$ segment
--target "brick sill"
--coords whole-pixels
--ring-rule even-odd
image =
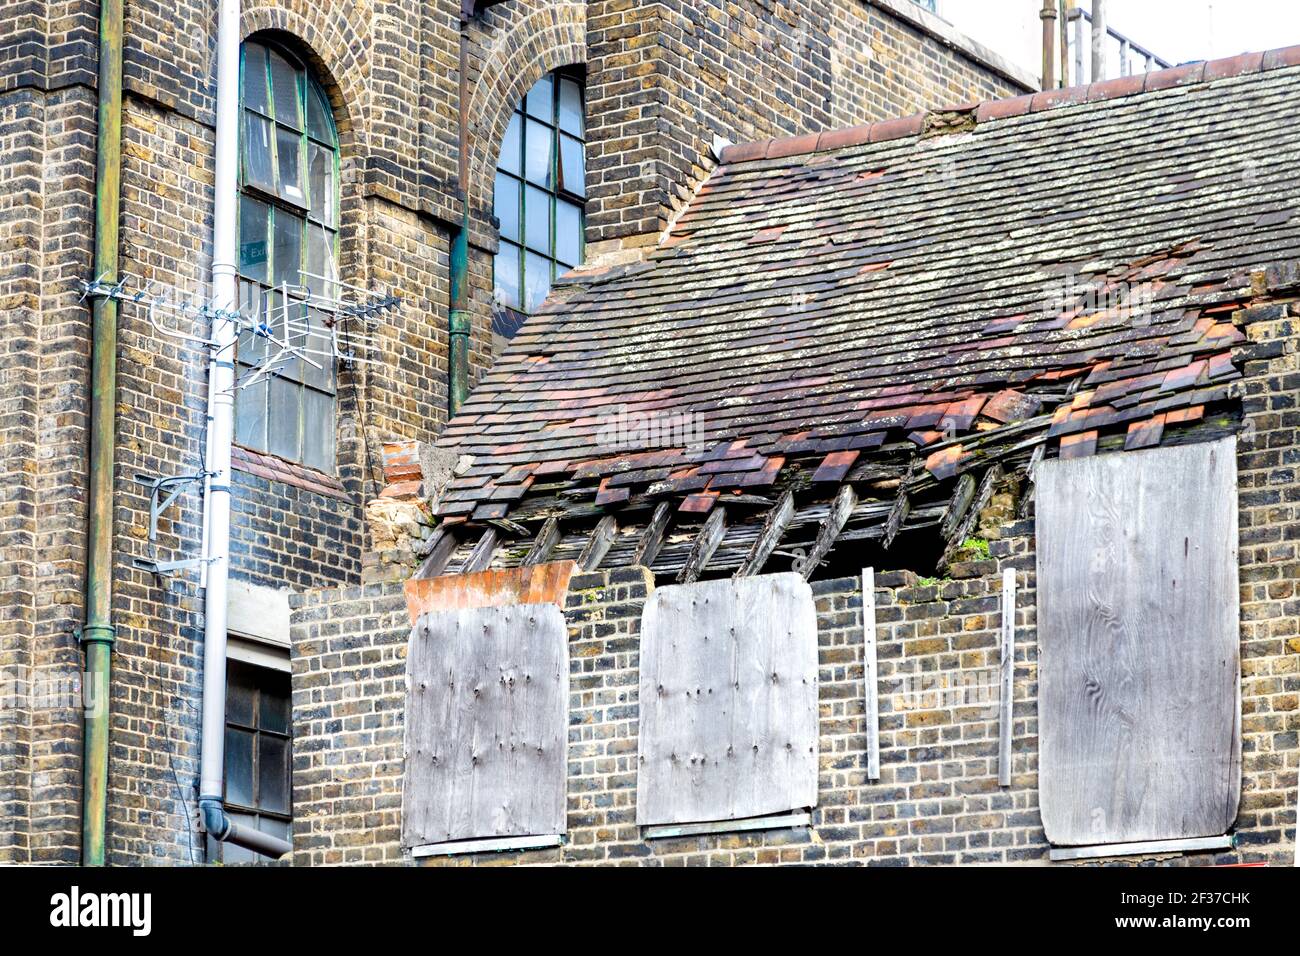
[[[349,502],[353,499],[339,480],[335,477],[301,464],[288,461],[277,456],[257,451],[238,445],[232,445],[232,469],[324,496]]]

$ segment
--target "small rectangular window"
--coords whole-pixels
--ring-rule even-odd
[[[309,143],[309,178],[310,210],[312,218],[332,228],[337,225],[336,218],[333,169],[334,155],[332,151],[315,143]]]
[[[499,229],[501,237],[516,242],[520,241],[520,217],[519,213],[520,193],[520,184],[518,180],[500,171],[495,178],[494,211],[499,221]]]
[[[581,206],[559,199],[556,204],[556,217],[555,234],[556,242],[555,255],[557,260],[567,266],[575,266],[581,262],[583,237],[582,230],[583,211]]]
[[[240,205],[239,233],[240,239],[240,256],[239,271],[242,276],[263,283],[267,282],[269,211],[267,205],[247,195],[242,195]]]
[[[514,308],[521,308],[520,281],[520,248],[503,240],[495,259],[495,281],[496,297],[501,304]]]
[[[583,137],[585,133],[584,126],[584,108],[581,88],[577,82],[568,78],[560,78],[559,122],[560,128],[566,132],[578,137]]]
[[[552,251],[551,215],[551,203],[548,193],[529,185],[525,191],[525,242],[529,248],[549,257]]]
[[[266,115],[270,113],[267,78],[266,48],[256,44],[245,44],[244,49],[244,58],[243,104],[246,108]]]
[[[278,194],[284,199],[298,206],[306,206],[306,199],[301,178],[301,169],[300,154],[302,139],[299,134],[281,127],[276,128],[276,145]]]
[[[566,135],[560,135],[560,188],[576,196],[585,197],[585,162],[584,143]]]
[[[525,100],[526,110],[529,115],[550,123],[554,123],[553,78],[552,74],[546,74],[534,84],[527,94]]]
[[[282,209],[277,209],[273,218],[272,284],[277,288],[286,283],[291,286],[297,286],[301,281],[301,248],[303,224],[302,220]]]
[[[245,121],[245,131],[243,143],[243,174],[245,183],[271,193],[274,188],[271,154],[271,122],[247,110],[244,115]]]
[[[530,312],[540,307],[549,291],[552,280],[552,260],[547,257],[531,252],[526,252],[525,271],[525,308]]]
[[[528,181],[548,189],[553,188],[553,160],[554,134],[551,128],[530,119],[526,124],[525,147],[526,158],[525,177]]]
[[[521,157],[522,131],[522,116],[518,113],[514,113],[511,117],[503,138],[499,160],[498,164],[499,168],[515,175],[522,175]]]
[[[299,71],[275,50],[269,50],[271,83],[274,99],[275,118],[277,122],[299,131],[303,128],[300,111]]]

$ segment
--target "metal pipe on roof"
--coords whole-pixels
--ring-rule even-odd
[[[1057,43],[1056,28],[1056,0],[1043,0],[1043,6],[1039,15],[1042,22],[1042,68],[1041,89],[1047,90],[1055,87],[1055,48]]]
[[[1105,0],[1093,0],[1091,24],[1092,29],[1091,40],[1092,47],[1091,54],[1091,74],[1090,81],[1095,82],[1106,79],[1106,64],[1105,47],[1107,39],[1107,31],[1105,15]]]
[[[468,187],[468,78],[469,48],[468,25],[474,11],[472,3],[466,11],[463,7],[459,45],[458,190],[462,207],[460,224],[452,238],[449,257],[449,305],[448,404],[449,415],[455,415],[467,397],[469,390],[469,343],[471,327],[468,288],[468,244],[470,225]]]

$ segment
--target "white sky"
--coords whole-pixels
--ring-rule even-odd
[[[1300,0],[1106,0],[1108,25],[1172,63],[1217,57],[1300,44]],[[1041,69],[1041,0],[938,0],[938,13],[969,36],[999,52],[1037,77]],[[1091,7],[1090,0],[1080,0],[1078,6]]]

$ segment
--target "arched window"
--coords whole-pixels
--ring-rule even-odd
[[[300,60],[282,47],[251,39],[242,48],[241,188],[238,225],[241,308],[246,315],[256,314],[275,339],[320,349],[325,338],[302,334],[309,325],[322,330],[333,318],[309,297],[326,293],[326,282],[316,277],[338,278],[337,238],[339,194],[338,141],[328,97]],[[237,391],[235,434],[237,443],[332,473],[335,467],[335,367],[329,355],[312,355],[318,368],[297,358],[268,369],[271,374],[253,374],[277,349],[268,339],[246,331],[239,339],[236,358],[238,378],[250,384]]]
[[[495,259],[494,280],[497,304],[523,315],[534,310],[544,299],[556,277],[583,262],[585,182],[585,136],[583,80],[579,73],[567,67],[540,78],[513,112],[501,145],[495,183],[494,212],[500,227],[500,249]]]

